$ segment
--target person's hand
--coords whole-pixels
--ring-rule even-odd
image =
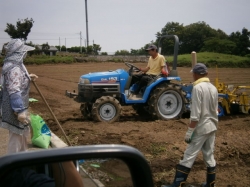
[[[24,112],[21,112],[17,114],[18,116],[18,121],[22,123],[23,124],[28,124],[29,122],[28,117],[26,111],[22,111]]]
[[[190,143],[191,141],[192,136],[195,128],[192,128],[188,127],[188,129],[186,133],[185,140],[186,143]]]
[[[32,81],[35,81],[38,77],[38,76],[34,74],[31,74],[29,75]]]
[[[162,70],[161,73],[165,76],[169,75],[168,74],[165,70]]]

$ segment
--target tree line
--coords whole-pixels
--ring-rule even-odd
[[[191,51],[202,52],[212,52],[228,54],[236,55],[241,56],[250,56],[250,31],[246,28],[244,28],[240,31],[233,32],[228,35],[223,30],[211,28],[206,22],[199,22],[190,24],[185,26],[177,22],[168,22],[161,30],[156,33],[156,39],[145,45],[139,49],[121,50],[117,50],[114,55],[145,55],[147,54],[145,50],[150,44],[158,45],[159,39],[162,35],[177,35],[179,38],[179,54],[185,54],[193,52]],[[26,41],[29,34],[34,23],[35,20],[26,18],[27,19],[20,20],[19,18],[15,25],[8,23],[4,31],[12,38],[20,38]],[[67,48],[67,50],[65,46],[56,46],[59,51],[76,52],[82,51],[83,53],[99,55],[102,47],[98,44],[94,44],[87,47],[82,47],[82,49],[78,46]],[[174,45],[174,41],[170,39],[162,39],[162,54],[169,55],[173,55]],[[48,50],[49,45],[47,43],[42,44],[44,51]],[[101,55],[107,55],[107,52],[102,52]],[[35,45],[30,42],[29,44],[35,46]]]
[[[18,22],[17,20],[16,25],[9,23],[7,23],[5,31],[12,39],[19,38],[25,41],[26,42],[28,38],[29,33],[31,32],[31,28],[33,27],[34,21],[32,18],[27,18],[25,19],[18,19]],[[98,44],[94,44],[87,47],[74,46],[74,47],[67,48],[63,45],[64,46],[55,46],[59,51],[76,52],[81,52],[87,54],[93,54],[98,55],[101,50],[101,46]],[[42,46],[42,50],[45,54],[49,52],[50,46],[48,43],[44,43],[40,46]],[[29,43],[26,43],[27,45],[35,47],[36,49],[34,53],[38,52],[39,51],[38,44],[34,44],[30,41]],[[103,54],[108,54],[104,52]]]
[[[59,51],[70,52],[74,52],[78,53],[83,52],[81,53],[88,54],[97,55],[99,54],[101,50],[101,46],[98,44],[92,44],[94,45],[90,45],[86,47],[82,46],[83,47],[79,46],[76,46],[65,49],[67,48],[63,45],[64,46],[55,46],[58,50]]]
[[[177,22],[168,22],[160,31],[156,33],[156,40],[151,42],[151,44],[158,45],[159,39],[162,35],[177,35],[179,38],[179,54],[187,54],[193,51],[200,52],[212,52],[228,54],[236,55],[241,56],[250,56],[250,31],[246,28],[244,28],[240,31],[233,32],[228,35],[220,29],[216,29],[212,28],[204,22],[199,22],[184,26],[184,25]],[[162,39],[162,54],[170,55],[173,54],[174,46],[174,41],[170,39]],[[144,45],[146,46],[136,50],[131,48],[130,54],[143,54],[143,50],[145,51],[149,44]]]

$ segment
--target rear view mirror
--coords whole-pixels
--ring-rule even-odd
[[[2,182],[7,181],[9,187],[12,182],[16,186],[16,184],[20,184],[19,186],[23,185],[22,176],[32,177],[32,181],[38,182],[43,180],[44,184],[39,186],[83,186],[103,186],[136,186],[153,187],[153,182],[150,167],[142,154],[137,150],[131,147],[119,145],[95,145],[93,146],[85,146],[71,147],[30,152],[23,152],[5,156],[0,159],[0,178],[5,180],[0,180],[0,186],[4,186]],[[33,184],[29,184],[29,186],[38,186]]]

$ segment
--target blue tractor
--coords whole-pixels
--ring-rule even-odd
[[[177,72],[177,59],[179,43],[179,38],[175,35],[165,35],[160,38],[158,48],[161,53],[161,42],[163,38],[173,38],[175,42],[174,51],[174,56],[173,65],[168,77],[165,77],[161,74],[151,80],[149,84],[144,88],[144,92],[142,98],[138,100],[130,100],[130,95],[136,87],[136,83],[131,86],[132,77],[133,73],[140,71],[138,67],[130,63],[124,63],[130,70],[118,69],[114,71],[99,72],[86,74],[81,76],[78,85],[78,93],[66,91],[66,96],[76,99],[74,101],[81,103],[80,110],[84,117],[90,117],[96,121],[110,122],[119,121],[122,106],[131,105],[139,113],[147,113],[155,119],[166,120],[179,118],[183,113],[188,110],[189,106],[190,95],[188,89],[182,89],[186,86],[183,86],[179,83],[181,80]]]

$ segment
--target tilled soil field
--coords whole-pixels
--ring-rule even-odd
[[[184,136],[187,129],[188,115],[184,115],[182,119],[178,120],[160,121],[153,121],[149,116],[140,116],[129,106],[123,107],[120,121],[110,124],[85,120],[81,116],[79,108],[80,104],[65,96],[65,90],[77,90],[77,85],[80,75],[91,72],[113,70],[120,68],[126,68],[124,64],[120,63],[84,63],[86,64],[28,66],[29,73],[36,73],[39,77],[37,83],[62,125],[67,134],[74,145],[103,144],[123,144],[132,146],[142,151],[149,162],[152,170],[155,186],[159,186],[164,183],[172,182],[175,170],[175,166],[181,158],[185,149]],[[219,127],[216,140],[216,147],[215,154],[218,166],[217,175],[217,186],[224,187],[246,187],[250,186],[250,116],[239,114],[220,118]],[[219,70],[219,78],[228,84],[241,85],[250,85],[250,69],[237,69],[223,68]],[[32,111],[39,114],[46,120],[52,131],[61,137],[61,133],[59,129],[52,119],[46,108],[34,87],[31,88],[31,97],[38,99],[39,103],[32,103],[31,106]],[[197,158],[191,173],[188,178],[188,183],[198,187],[205,179],[206,168],[202,160],[201,153]],[[189,83],[193,80],[190,73],[190,68],[178,68],[178,72],[184,83]],[[216,75],[216,70],[212,68],[208,70],[212,83]],[[135,63],[139,68],[147,65],[144,63]],[[119,180],[126,186],[126,180]],[[122,172],[119,177],[124,178]]]

